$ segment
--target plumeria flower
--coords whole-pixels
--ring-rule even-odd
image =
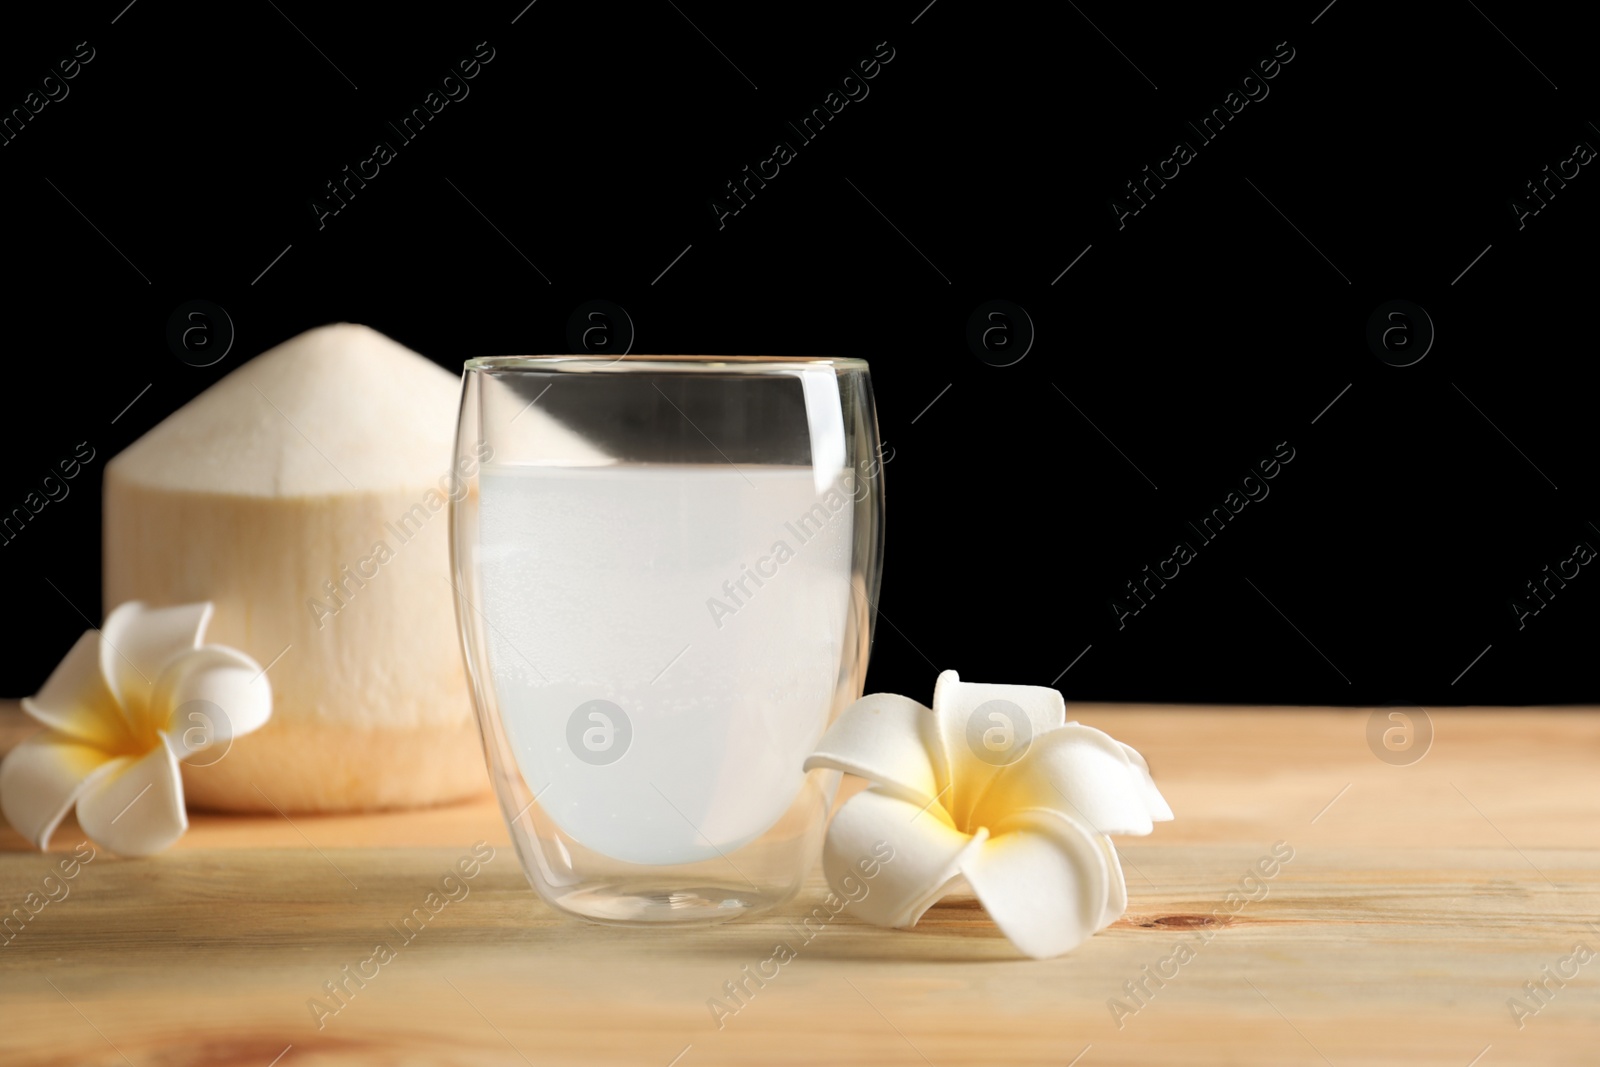
[[[148,855],[166,849],[188,828],[178,761],[229,746],[232,739],[261,727],[271,715],[271,690],[263,671],[251,657],[228,647],[200,644],[213,605],[201,603],[154,609],[133,601],[112,611],[102,630],[85,632],[34,697],[22,700],[23,709],[47,728],[14,748],[0,764],[0,807],[9,823],[41,849],[74,803],[79,824],[90,839],[126,856]]]
[[[965,885],[1004,934],[1023,952],[1038,959],[1064,954],[1120,916],[1127,905],[1126,884],[1110,834],[1149,834],[1153,823],[1174,818],[1140,753],[1099,730],[1066,719],[1061,693],[1046,687],[963,683],[953,670],[939,674],[931,710],[906,696],[871,694],[849,706],[829,729],[803,767],[836,769],[869,779],[873,784],[844,803],[827,830],[823,870],[835,892],[881,841],[893,847],[894,861],[882,866],[870,892],[851,907],[864,920],[888,927],[910,928],[940,898]]]

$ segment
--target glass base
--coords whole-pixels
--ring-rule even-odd
[[[750,886],[739,884],[662,887],[641,883],[616,883],[588,886],[552,900],[556,908],[600,924],[636,927],[716,924],[764,912],[785,902],[794,895],[793,891],[778,894],[758,892]]]

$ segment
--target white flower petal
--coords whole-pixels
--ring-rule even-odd
[[[1110,875],[1109,891],[1104,911],[1097,929],[1104,929],[1119,918],[1126,911],[1128,900],[1125,875],[1113,842],[1109,837],[1099,834],[1099,842],[1106,856]]]
[[[154,714],[166,717],[156,725],[168,733],[179,760],[207,752],[204,762],[213,762],[225,754],[232,739],[260,728],[270,718],[272,706],[271,686],[260,666],[246,654],[224,646],[202,646],[171,661],[158,680],[152,706]]]
[[[960,874],[962,856],[987,839],[986,831],[972,837],[951,827],[937,804],[922,811],[919,806],[877,789],[868,789],[852,797],[837,812],[827,834],[823,857],[824,872],[832,889],[851,903],[849,911],[857,917],[880,926],[911,926],[945,893],[947,883]],[[869,879],[864,876],[876,861],[876,875]],[[845,883],[844,877],[853,875],[854,883]]]
[[[817,743],[816,750],[803,764],[805,771],[820,767],[840,770],[869,779],[885,791],[897,793],[922,805],[936,798],[944,787],[944,768],[933,755],[935,720],[931,710],[912,699],[887,692],[863,697],[845,709]]]
[[[85,789],[78,801],[77,818],[86,835],[92,840],[124,856],[145,856],[164,850],[183,835],[188,826],[177,759],[163,737],[163,742],[144,757],[118,760],[120,766]]]
[[[1005,768],[979,803],[972,821],[999,820],[1011,811],[1036,806],[1072,816],[1102,834],[1150,834],[1152,827],[1152,813],[1143,780],[1149,776],[1130,760],[1123,745],[1100,730],[1080,724],[1068,724],[1036,740],[1027,753],[1014,764]]]
[[[1110,890],[1110,871],[1097,834],[1076,819],[1053,812],[1035,810],[1015,813],[1000,832],[964,857],[961,870],[992,920],[1019,950],[1037,959],[1051,958],[1071,950],[1102,927]]]
[[[149,707],[154,686],[169,661],[181,653],[198,647],[213,606],[208,602],[153,609],[136,600],[121,605],[111,612],[101,630],[100,663],[106,680],[137,733],[141,728],[140,718]]]
[[[23,741],[10,751],[0,763],[0,807],[10,825],[39,848],[44,849],[56,827],[84,790],[113,770],[119,761],[100,748],[53,730],[48,729]]]
[[[965,819],[1001,768],[1022,758],[1041,737],[1065,723],[1065,702],[1057,689],[1035,686],[962,682],[955,671],[943,671],[936,682],[933,708],[951,787],[943,802],[959,822]],[[1017,712],[1003,705],[1010,705],[1022,712],[1021,721],[1013,721]],[[989,743],[990,738],[1000,738],[999,747]]]
[[[1140,752],[1128,744],[1118,741],[1119,744],[1139,774],[1139,784],[1145,798],[1147,808],[1153,821],[1172,821],[1175,815],[1155,784],[1146,759]]]
[[[33,718],[58,731],[106,749],[119,750],[130,743],[129,731],[102,673],[99,656],[101,645],[99,632],[90,630],[82,634],[72,648],[52,672],[38,693],[22,700],[23,709]]]

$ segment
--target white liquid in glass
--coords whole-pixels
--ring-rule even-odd
[[[544,809],[563,831],[586,847],[627,863],[670,864],[714,859],[762,835],[788,810],[803,786],[802,763],[827,725],[841,661],[849,607],[853,501],[837,483],[820,494],[808,467],[656,466],[553,468],[490,465],[483,468],[480,498],[481,611],[485,614],[492,682],[519,768]],[[623,711],[623,720],[590,701],[608,701]]]

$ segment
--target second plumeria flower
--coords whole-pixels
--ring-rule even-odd
[[[896,694],[873,694],[849,706],[823,737],[804,768],[836,768],[874,783],[841,806],[827,832],[823,871],[837,892],[856,859],[886,841],[897,857],[871,895],[852,907],[855,915],[882,926],[911,927],[940,898],[966,885],[1002,931],[1023,952],[1040,959],[1065,953],[1119,917],[1127,906],[1126,884],[1110,834],[1149,834],[1154,822],[1173,818],[1140,753],[1097,729],[1067,720],[1061,693],[1038,686],[963,683],[955,671],[945,671],[937,680],[932,709]]]

